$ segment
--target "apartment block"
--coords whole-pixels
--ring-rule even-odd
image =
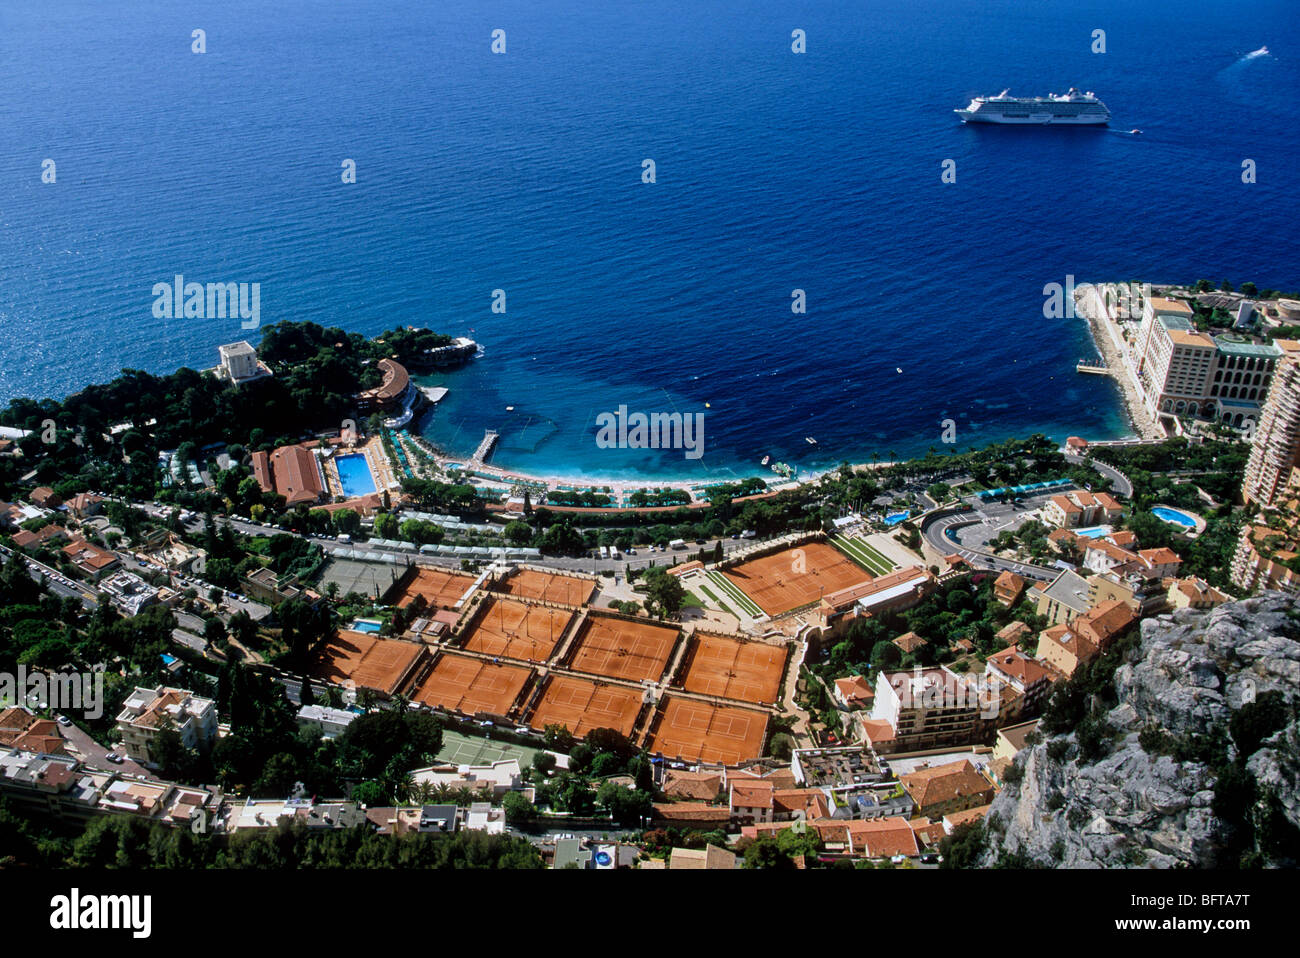
[[[1283,355],[1260,413],[1242,486],[1242,495],[1245,500],[1269,508],[1277,503],[1289,485],[1295,467],[1300,464],[1300,342],[1279,340],[1275,344],[1283,349]]]
[[[186,748],[192,748],[215,740],[217,729],[217,710],[213,700],[196,696],[189,691],[161,686],[155,689],[137,687],[126,700],[116,720],[117,727],[122,736],[124,747],[129,757],[139,762],[151,764],[153,760],[150,748],[160,731],[166,728],[175,728]]]

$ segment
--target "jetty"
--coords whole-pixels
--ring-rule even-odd
[[[1111,370],[1103,363],[1099,361],[1080,360],[1076,366],[1076,371],[1080,373],[1099,375],[1109,375]]]
[[[476,449],[471,459],[471,463],[482,463],[491,452],[495,445],[499,437],[498,432],[495,430],[485,430],[485,435]]]

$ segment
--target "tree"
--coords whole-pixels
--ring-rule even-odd
[[[521,792],[511,791],[506,794],[503,800],[503,807],[507,823],[513,826],[520,826],[530,824],[535,817],[536,809]]]
[[[648,794],[613,782],[605,782],[600,786],[596,796],[596,802],[608,812],[612,818],[624,825],[638,825],[642,818],[649,815],[652,807],[652,799]]]
[[[367,806],[382,806],[389,800],[387,792],[381,783],[375,780],[368,780],[360,783],[353,788],[351,795],[352,800]]]
[[[772,737],[770,749],[771,755],[775,758],[782,761],[787,761],[791,758],[793,745],[793,739],[789,734],[783,733],[778,733]]]
[[[567,751],[573,746],[574,738],[564,724],[553,723],[545,725],[544,732],[544,742],[548,749]]]
[[[589,767],[594,758],[593,751],[586,743],[580,743],[570,750],[569,770],[576,774],[581,774]]]
[[[204,632],[204,637],[210,645],[217,647],[221,647],[227,637],[227,632],[226,625],[219,619],[214,617],[205,621]]]
[[[335,530],[339,533],[353,535],[359,532],[361,528],[361,519],[358,513],[350,509],[339,509],[333,513],[332,520]]]
[[[978,863],[986,847],[984,825],[983,821],[973,821],[959,825],[952,833],[941,840],[939,848],[943,858],[941,868],[951,869],[978,867]]]
[[[523,546],[527,545],[533,540],[533,530],[527,523],[516,520],[507,524],[503,531],[505,538],[514,545]]]
[[[676,615],[681,609],[686,597],[686,592],[678,577],[670,575],[664,567],[653,566],[645,570],[644,578],[647,596],[646,605],[648,610],[653,609],[660,618]]]
[[[891,642],[878,642],[872,650],[871,661],[872,667],[878,670],[886,670],[898,666],[902,659],[902,652]]]
[[[556,767],[557,761],[555,754],[545,751],[539,751],[534,756],[532,764],[533,768],[539,772],[544,776],[548,775]]]

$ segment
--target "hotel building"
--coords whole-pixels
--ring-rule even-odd
[[[1239,428],[1254,419],[1265,396],[1282,350],[1273,345],[1253,343],[1228,333],[1215,338],[1193,328],[1191,308],[1186,304],[1152,296],[1147,300],[1132,357],[1146,410],[1153,416],[1164,414],[1213,419]]]

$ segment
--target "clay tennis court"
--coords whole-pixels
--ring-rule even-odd
[[[745,593],[768,615],[774,616],[819,600],[823,596],[870,580],[871,576],[833,547],[821,542],[809,542],[795,548],[784,550],[739,564],[723,571],[723,575]]]
[[[697,633],[692,639],[693,648],[683,684],[686,690],[712,696],[766,704],[775,703],[778,698],[788,650],[785,646],[741,640],[719,635]]]
[[[589,614],[578,635],[570,664],[574,670],[592,674],[635,681],[659,679],[669,660],[678,637],[678,630],[672,627]]]
[[[491,655],[540,662],[548,659],[575,613],[565,609],[557,609],[493,596],[485,601],[483,610],[478,614],[465,644],[466,649]]]
[[[492,663],[488,661],[445,652],[438,660],[429,674],[413,693],[413,700],[429,705],[472,715],[480,713],[502,716],[506,716],[532,674],[526,667]]]
[[[765,739],[768,717],[763,713],[739,707],[722,707],[666,695],[661,704],[662,711],[656,729],[649,742],[649,750],[669,758],[729,764],[761,756]]]
[[[574,736],[582,737],[595,728],[614,728],[626,736],[632,735],[642,703],[642,694],[635,689],[566,676],[550,677],[542,697],[529,723],[533,728],[544,729],[547,725],[556,724],[565,725]]]
[[[422,596],[430,608],[449,609],[455,606],[475,582],[476,577],[431,567],[417,567],[416,576],[393,597],[393,603],[402,608],[408,606],[417,595]]]
[[[523,599],[534,599],[574,606],[586,605],[597,584],[592,580],[543,572],[532,569],[521,569],[498,585],[498,591]]]
[[[337,684],[352,684],[393,695],[405,681],[424,654],[424,647],[410,642],[379,638],[350,630],[339,630],[338,636],[324,644],[311,676],[320,680]]]

